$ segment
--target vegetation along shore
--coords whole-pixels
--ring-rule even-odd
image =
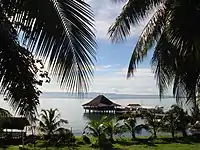
[[[166,150],[171,149],[175,149],[179,144],[179,149],[184,148],[182,149],[188,150],[192,148],[193,150],[200,148],[200,144],[196,144],[200,141],[200,136],[199,132],[200,124],[199,122],[194,120],[187,112],[177,105],[172,105],[170,110],[168,110],[162,118],[157,116],[155,110],[147,110],[143,112],[144,122],[143,124],[138,124],[136,118],[135,114],[128,113],[120,115],[115,119],[110,119],[106,116],[102,116],[100,121],[91,120],[86,126],[83,132],[82,136],[75,137],[70,129],[64,128],[64,125],[68,123],[68,121],[61,118],[58,109],[42,110],[39,118],[36,117],[35,124],[26,124],[31,132],[30,136],[25,134],[21,137],[22,143],[17,143],[15,147],[11,142],[9,143],[13,137],[6,136],[12,133],[12,131],[6,131],[1,137],[4,135],[7,138],[1,138],[1,146],[8,149],[54,149],[54,148],[61,149],[84,149],[88,150],[93,149],[101,149],[106,150],[119,149],[117,150],[123,149],[127,150],[132,149],[162,149]],[[145,130],[149,132],[149,137],[140,136],[140,131]],[[169,134],[165,136],[158,135],[159,132],[164,132]],[[4,126],[7,130],[6,124],[8,124],[7,121]],[[5,117],[9,119],[10,115]],[[125,134],[131,135],[126,137]]]

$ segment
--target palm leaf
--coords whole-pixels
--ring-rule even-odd
[[[167,37],[169,42],[174,45],[174,46],[179,52],[180,57],[176,74],[177,74],[175,81],[174,91],[184,97],[186,98],[184,99],[178,99],[180,100],[184,100],[188,106],[192,106],[196,107],[196,94],[198,90],[199,79],[200,71],[200,67],[199,63],[200,59],[199,48],[199,24],[200,26],[199,14],[197,6],[199,5],[199,1],[188,2],[190,1],[181,1],[177,0],[175,5],[173,5],[170,15],[170,25],[167,31],[168,32]],[[183,12],[186,7],[188,12]],[[193,16],[193,18],[190,17]]]
[[[93,14],[91,10],[89,5],[83,1],[77,0],[59,0],[55,1],[51,0],[18,0],[14,1],[10,0],[2,0],[2,5],[6,14],[18,30],[21,35],[21,40],[28,49],[38,56],[42,57],[45,60],[49,60],[49,68],[54,78],[57,75],[60,85],[70,91],[83,92],[87,89],[89,84],[90,78],[93,73],[93,61],[95,58],[95,51],[96,45],[95,40],[95,36],[93,33]]]
[[[89,125],[88,124],[85,128],[85,130],[89,130],[89,134],[90,134],[95,137],[98,137],[99,135],[98,131],[96,131],[98,130],[93,127]]]
[[[50,108],[52,109],[46,110],[42,109],[41,111],[42,113],[40,114],[41,120],[40,122],[39,120],[39,125],[40,131],[41,131],[46,134],[50,135],[54,134],[61,125],[69,123],[67,122],[69,121],[62,119],[60,119],[60,115],[58,112],[57,114],[58,110],[59,109],[54,109]]]
[[[8,19],[2,11],[0,11],[2,17],[2,21],[0,23],[0,33],[1,39],[0,50],[1,48],[0,55],[0,66],[1,70],[0,75],[1,82],[0,83],[0,91],[6,98],[8,102],[15,111],[17,113],[20,115],[23,115],[29,118],[34,118],[37,112],[37,107],[39,103],[39,98],[40,92],[37,87],[39,83],[36,77],[38,70],[34,62],[35,62],[31,53],[24,48],[19,45],[17,38],[17,33]]]
[[[135,132],[138,134],[141,134],[142,129],[146,129],[144,130],[149,131],[150,130],[149,126],[142,124],[141,125],[137,125],[135,128]]]
[[[56,128],[64,124],[68,124],[68,121],[63,119],[60,119],[60,120],[54,123],[55,128]]]
[[[108,32],[113,42],[117,42],[122,41],[130,34],[131,26],[132,24],[133,26],[139,24],[142,19],[146,18],[149,13],[150,10],[152,10],[152,8],[156,6],[162,2],[162,0],[144,0],[146,1],[140,0],[142,1],[134,0],[128,0],[128,1],[123,8],[121,13],[120,14],[116,19],[114,24],[110,27]]]
[[[164,33],[163,33],[158,42],[156,46],[155,51],[153,55],[151,63],[154,70],[155,76],[159,89],[160,98],[162,97],[164,93],[172,84],[174,80],[176,72],[177,66],[176,64],[178,56],[174,47],[170,44],[166,38],[166,34]]]
[[[132,132],[132,128],[128,122],[124,122],[124,124],[128,130]]]
[[[149,21],[146,26],[143,30],[140,36],[132,54],[131,59],[129,64],[128,73],[127,77],[130,77],[134,72],[138,63],[142,62],[145,57],[146,57],[149,50],[153,47],[155,43],[160,37],[162,33],[163,29],[164,26],[166,22],[165,19],[165,7],[163,6],[156,11]]]

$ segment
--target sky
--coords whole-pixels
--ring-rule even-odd
[[[133,28],[131,33],[126,42],[117,44],[112,44],[107,33],[109,27],[114,21],[116,17],[120,12],[124,3],[119,4],[115,4],[110,1],[112,0],[100,0],[102,1],[94,0],[86,0],[92,7],[94,11],[95,15],[95,21],[97,41],[98,46],[97,53],[97,60],[95,63],[95,71],[93,81],[90,87],[89,92],[113,93],[128,94],[132,94],[157,95],[158,91],[154,77],[154,76],[150,67],[150,62],[152,54],[153,53],[149,53],[149,54],[142,64],[140,64],[133,78],[127,80],[126,77],[127,70],[130,58],[134,47],[141,32],[148,20],[148,18],[144,20],[138,25]],[[42,88],[42,92],[58,92],[65,91],[64,89],[60,89],[58,84],[54,80],[49,84],[45,84]]]

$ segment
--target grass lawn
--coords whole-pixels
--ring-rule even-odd
[[[113,150],[200,150],[200,144],[180,144],[174,143],[172,144],[157,144],[153,146],[141,145],[126,145],[114,144],[114,146]],[[88,145],[81,145],[83,146],[79,146],[78,145],[77,150],[95,150],[95,148],[92,148]],[[7,149],[8,150],[17,150],[20,148],[17,146],[12,146]],[[59,148],[59,150],[68,150],[68,148],[66,147],[64,148]],[[36,150],[45,150],[45,148],[36,148]],[[47,148],[50,150],[56,149],[58,148]],[[32,149],[34,148],[30,148],[28,149]]]
[[[115,139],[115,142],[112,149],[106,149],[109,150],[200,150],[200,144],[197,140],[196,142],[190,138],[189,137],[185,139],[180,138],[176,138],[175,142],[172,138],[166,137],[159,137],[158,139],[153,141],[154,142],[145,142],[143,138],[133,142],[129,138],[121,139]],[[84,143],[81,137],[76,137],[76,146],[75,150],[91,150],[100,149],[98,148],[93,148],[91,143],[91,145],[89,145]],[[36,146],[35,150],[46,150],[46,147],[44,147],[44,141],[40,140],[42,141],[38,141]],[[48,150],[68,150],[68,148],[66,147],[59,148],[53,147],[48,147]],[[19,150],[19,146],[10,146],[6,149],[9,150]],[[34,150],[33,145],[26,145],[25,147],[29,150]],[[95,139],[93,138],[91,138],[91,142],[94,143],[95,143]]]

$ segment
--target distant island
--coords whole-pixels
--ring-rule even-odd
[[[92,92],[88,92],[88,93],[84,95],[84,99],[85,98],[91,99],[98,95],[102,95],[101,94],[106,96],[107,97],[111,99],[116,99],[114,100],[119,99],[159,99],[159,95],[147,95],[131,94],[124,94],[112,93],[108,93]],[[43,92],[42,97],[53,98],[75,98],[76,96],[76,94],[74,94],[66,92]],[[163,99],[174,98],[172,95],[165,95],[163,98]]]

